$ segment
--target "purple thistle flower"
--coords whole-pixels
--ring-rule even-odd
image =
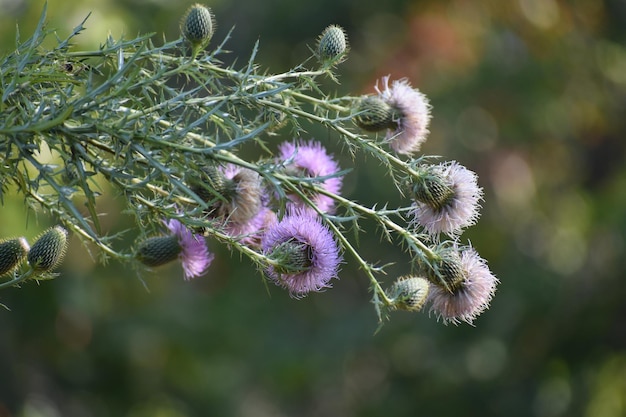
[[[427,97],[417,89],[412,88],[406,79],[396,80],[389,86],[389,75],[382,77],[382,90],[378,86],[378,82],[375,88],[381,98],[400,113],[397,122],[397,128],[394,130],[388,130],[386,138],[391,148],[397,153],[409,155],[419,150],[429,133],[428,128],[431,116],[430,111],[430,106]]]
[[[179,221],[174,219],[164,222],[168,229],[177,239],[181,249],[178,257],[181,262],[184,272],[184,278],[187,280],[204,274],[206,270],[214,259],[214,255],[209,252],[204,238],[199,236],[195,235]]]
[[[342,258],[339,252],[339,248],[331,231],[320,222],[319,218],[313,215],[308,210],[292,209],[278,222],[268,228],[262,240],[263,253],[278,261],[276,254],[285,255],[281,259],[285,261],[284,265],[267,267],[267,274],[274,283],[289,290],[291,296],[298,298],[303,296],[312,291],[320,291],[325,288],[331,288],[329,281],[337,275],[339,264]]]
[[[472,248],[470,247],[460,252],[460,265],[465,276],[464,280],[450,292],[442,286],[436,285],[431,285],[428,300],[431,305],[430,311],[436,313],[446,324],[450,322],[456,324],[463,321],[471,325],[474,319],[489,307],[490,302],[494,295],[499,281],[490,271],[485,260]]]
[[[433,235],[440,233],[452,235],[457,233],[463,228],[473,225],[479,217],[479,201],[482,197],[482,189],[478,186],[476,174],[456,162],[452,162],[429,166],[425,172],[435,177],[435,183],[431,183],[432,187],[438,182],[448,188],[452,192],[444,200],[443,204],[425,201],[415,201],[410,213],[413,217],[412,223],[420,225],[429,233]],[[430,196],[437,194],[437,190],[428,190]]]
[[[323,177],[333,175],[339,172],[340,168],[337,162],[327,153],[325,148],[318,142],[312,140],[307,142],[301,140],[297,142],[285,142],[279,145],[279,158],[283,161],[291,161],[285,166],[287,170],[297,176],[310,177],[308,178]],[[334,209],[335,202],[331,197],[317,193],[310,198],[321,212],[332,212]],[[335,194],[339,193],[342,185],[342,178],[337,176],[320,181],[319,185],[329,192]],[[305,207],[305,204],[301,201],[297,195],[289,195],[290,200],[299,207]]]

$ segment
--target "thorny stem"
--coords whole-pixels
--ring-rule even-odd
[[[336,81],[332,67],[321,62],[320,69],[297,68],[280,74],[268,75],[260,73],[255,63],[256,45],[246,66],[240,70],[222,66],[215,56],[223,52],[221,43],[212,53],[202,56],[180,56],[182,38],[155,48],[147,36],[129,41],[114,42],[110,37],[99,51],[69,52],[70,38],[82,31],[82,25],[56,49],[42,55],[39,43],[22,43],[17,52],[0,63],[0,78],[7,81],[0,90],[0,151],[6,154],[7,162],[0,174],[16,170],[9,180],[30,200],[56,215],[84,241],[92,242],[107,255],[123,261],[133,261],[133,254],[119,253],[110,246],[110,237],[102,234],[95,205],[96,195],[90,188],[98,182],[88,177],[97,175],[119,189],[142,228],[144,219],[177,218],[188,226],[203,226],[209,234],[250,259],[259,267],[282,267],[278,262],[221,230],[219,220],[185,217],[208,207],[190,187],[186,175],[189,169],[202,169],[217,162],[229,163],[257,172],[282,196],[293,193],[317,213],[336,238],[341,247],[367,276],[380,322],[382,318],[381,309],[394,306],[375,275],[385,274],[384,266],[378,267],[364,259],[345,234],[341,221],[352,221],[356,232],[362,232],[359,221],[364,218],[373,219],[391,242],[400,239],[414,266],[415,258],[429,262],[437,258],[426,237],[397,221],[408,208],[377,210],[327,190],[313,179],[301,179],[284,173],[263,141],[273,136],[283,126],[273,118],[277,114],[289,121],[297,134],[304,132],[299,120],[331,130],[353,150],[357,149],[375,157],[385,165],[391,178],[400,190],[398,178],[421,177],[415,169],[420,160],[406,161],[387,151],[381,144],[352,131],[349,124],[355,116],[355,105],[361,98],[349,96],[330,98],[317,88],[316,78],[326,76]],[[59,62],[87,62],[87,58],[95,58],[97,68],[108,74],[102,81],[92,74],[81,78],[61,71]],[[320,210],[310,197],[310,191],[332,198],[345,212],[345,216],[333,216]],[[242,146],[251,141],[271,155],[254,162],[238,156]],[[41,163],[36,154],[42,142],[59,155],[63,164],[59,170],[54,164]],[[57,177],[72,164],[78,165],[78,178],[66,184]],[[32,270],[0,284],[0,289],[18,284],[32,276]],[[89,217],[76,207],[72,195],[81,190]],[[40,26],[35,37],[40,42],[44,34]],[[35,178],[30,178],[30,166],[39,172]],[[180,207],[190,207],[189,213],[179,213]],[[0,200],[6,190],[0,186]],[[35,70],[36,64],[47,70]],[[39,187],[51,190],[48,195]]]

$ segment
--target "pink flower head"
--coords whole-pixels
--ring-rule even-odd
[[[479,202],[482,197],[482,189],[478,186],[476,174],[454,161],[450,163],[445,163],[430,167],[430,174],[437,177],[451,189],[452,193],[449,199],[442,206],[434,206],[425,202],[416,201],[412,207],[411,214],[413,218],[413,223],[422,226],[429,234],[445,233],[451,235],[458,233],[461,229],[473,225],[479,217]]]
[[[397,121],[397,127],[394,131],[388,130],[386,138],[391,148],[396,152],[402,154],[412,154],[420,149],[421,145],[426,139],[429,132],[428,128],[431,116],[430,111],[430,106],[427,97],[417,89],[412,88],[406,79],[397,80],[392,82],[391,87],[389,85],[389,75],[382,77],[382,90],[376,84],[376,89],[382,99],[399,112],[399,117]]]
[[[327,177],[337,174],[340,170],[338,163],[328,154],[323,146],[318,142],[312,140],[307,142],[301,140],[297,142],[285,142],[279,145],[279,158],[283,161],[290,161],[285,166],[288,170],[295,171],[295,175],[312,178],[321,177]],[[332,212],[334,209],[335,202],[331,197],[317,193],[310,198],[316,205],[319,210],[323,212]],[[336,194],[340,191],[342,184],[342,178],[339,176],[335,176],[322,180],[318,184],[330,193]],[[303,207],[305,206],[296,194],[288,196],[292,202],[298,206]]]
[[[164,222],[169,231],[176,237],[181,248],[179,256],[184,272],[184,278],[187,280],[204,274],[214,258],[213,254],[209,252],[205,241],[203,237],[195,235],[179,221],[171,218],[169,221]]]
[[[466,279],[451,292],[439,285],[431,285],[427,302],[431,303],[431,312],[435,312],[446,324],[450,322],[456,324],[462,321],[472,325],[473,320],[489,307],[490,302],[494,295],[499,280],[490,272],[485,260],[481,258],[475,250],[470,247],[460,252],[460,263]]]
[[[331,231],[321,223],[318,217],[305,210],[299,209],[290,209],[282,219],[268,228],[262,240],[263,252],[271,257],[277,250],[285,245],[291,245],[299,251],[300,258],[304,257],[306,262],[306,268],[295,272],[278,272],[280,268],[271,266],[267,268],[267,274],[274,283],[289,290],[290,294],[295,297],[301,297],[312,291],[320,291],[325,288],[331,288],[329,281],[337,275],[339,264],[342,258],[339,252],[339,248]]]

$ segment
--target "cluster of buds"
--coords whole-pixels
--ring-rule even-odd
[[[52,271],[61,264],[66,252],[68,235],[66,229],[60,226],[55,226],[44,231],[41,235],[37,237],[34,244],[30,246],[26,238],[23,237],[8,239],[0,241],[0,276],[10,275],[14,275],[14,280],[0,284],[3,288],[8,285],[14,285],[20,282],[27,277],[41,278]],[[17,272],[26,260],[27,261],[28,269],[24,275],[17,275]]]

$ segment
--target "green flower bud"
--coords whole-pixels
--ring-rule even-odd
[[[181,252],[182,248],[176,235],[171,235],[169,236],[164,236],[152,237],[145,240],[140,244],[135,253],[135,258],[148,267],[155,267],[163,265],[173,261],[177,259]]]
[[[36,241],[31,248],[27,256],[30,266],[36,271],[41,273],[50,271],[62,262],[66,252],[67,246],[67,239],[68,233],[62,226],[54,226],[43,233]]]
[[[387,102],[376,96],[368,96],[361,100],[357,108],[357,114],[355,118],[355,123],[361,128],[370,132],[376,132],[388,129],[394,129],[398,126],[397,121],[396,112]]]
[[[318,58],[322,62],[340,62],[347,52],[348,47],[346,33],[342,27],[335,25],[331,25],[326,28],[319,37],[317,51]]]
[[[0,242],[0,276],[10,272],[17,268],[26,257],[30,248],[28,243],[24,237],[6,240]]]
[[[386,292],[387,296],[392,300],[392,308],[410,311],[418,311],[425,305],[429,291],[429,284],[427,280],[421,277],[416,277],[408,276],[398,278]]]
[[[214,18],[210,8],[200,4],[193,4],[187,11],[183,17],[180,24],[180,28],[182,35],[192,46],[192,54],[194,58],[200,49],[204,48],[209,42],[214,32],[215,28]]]

